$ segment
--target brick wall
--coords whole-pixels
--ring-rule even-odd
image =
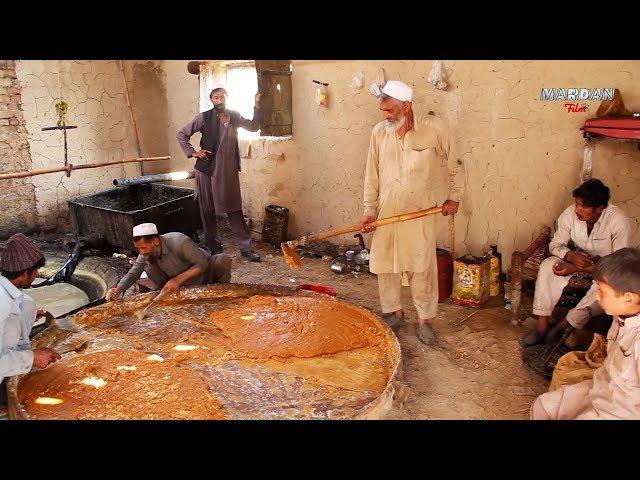
[[[16,76],[14,60],[0,60],[0,173],[30,170],[32,163],[21,101],[21,88]],[[36,210],[35,189],[30,177],[19,179],[0,180],[0,237],[4,237],[20,231],[29,233],[36,228]]]

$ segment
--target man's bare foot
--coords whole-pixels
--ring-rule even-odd
[[[390,328],[394,329],[400,327],[404,322],[404,315],[403,310],[397,310],[399,311],[387,313],[382,315],[384,321]]]
[[[436,336],[435,338],[435,333],[430,324],[426,323],[419,323],[416,330],[416,334],[419,340],[426,345],[431,345],[435,342]]]

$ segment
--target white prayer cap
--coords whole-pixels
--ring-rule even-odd
[[[412,90],[409,86],[402,82],[394,80],[390,80],[386,82],[386,83],[382,91],[382,93],[401,101],[412,101]]]
[[[148,235],[154,235],[158,234],[157,226],[153,223],[144,223],[134,226],[133,231],[133,237],[136,237]]]
[[[220,82],[215,82],[211,87],[210,96],[216,90],[220,89],[224,90],[226,96],[227,93],[226,88],[224,84]]]

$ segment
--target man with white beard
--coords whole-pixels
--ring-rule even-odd
[[[413,114],[412,105],[412,88],[401,82],[392,80],[385,83],[380,100],[380,109],[386,119],[373,127],[365,172],[363,232],[375,231],[371,242],[370,271],[377,274],[381,307],[386,323],[394,329],[405,323],[401,302],[402,273],[406,273],[409,280],[412,296],[418,315],[417,337],[425,344],[434,343],[435,334],[428,322],[437,315],[438,286],[434,216],[387,225],[374,229],[367,225],[379,218],[426,209],[434,206],[436,202],[433,197],[434,182],[430,177],[432,166],[440,166],[440,157],[446,158],[449,175],[449,195],[443,206],[443,216],[457,213],[465,182],[462,161],[456,152],[454,139],[444,122],[434,116]]]

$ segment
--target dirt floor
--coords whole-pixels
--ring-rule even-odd
[[[509,325],[510,312],[504,309],[503,301],[497,297],[459,326],[452,326],[477,310],[445,302],[440,305],[438,317],[433,323],[439,342],[433,347],[422,344],[415,335],[416,315],[408,287],[403,289],[403,301],[407,322],[397,333],[402,351],[403,373],[402,388],[394,402],[394,407],[386,418],[391,419],[528,419],[530,403],[548,388],[548,380],[534,372],[522,363],[519,341],[526,331],[522,327]],[[294,286],[304,283],[322,284],[336,290],[340,299],[380,312],[376,276],[372,274],[336,274],[330,270],[330,261],[317,258],[302,258],[303,266],[300,270],[292,270],[287,267],[279,248],[258,242],[254,245],[263,257],[259,264],[241,258],[232,238],[224,236],[225,252],[233,256],[232,282],[245,283],[263,283]]]

